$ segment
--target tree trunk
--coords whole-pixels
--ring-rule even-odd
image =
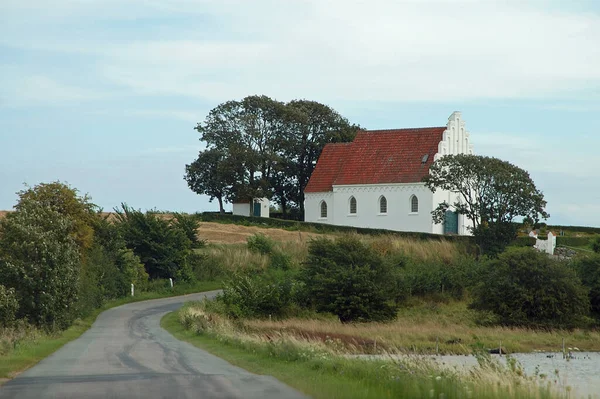
[[[281,206],[282,213],[283,219],[287,219],[287,215],[286,217],[287,211],[287,203],[283,196],[281,196],[280,204]]]
[[[223,200],[222,197],[218,197],[217,200],[218,198],[219,206],[219,212],[222,214],[224,214]]]

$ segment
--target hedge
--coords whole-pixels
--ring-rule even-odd
[[[557,239],[557,246],[563,246],[582,247],[589,246],[591,242],[591,237],[574,237],[562,236],[558,236]]]
[[[321,223],[293,221],[273,218],[250,217],[230,214],[223,214],[212,212],[205,212],[198,215],[202,221],[238,224],[245,225],[253,225],[265,227],[274,227],[289,230],[314,231],[320,233],[335,233],[339,232],[346,233],[354,233],[368,235],[392,235],[400,237],[407,237],[424,240],[427,239],[441,240],[443,239],[458,242],[470,242],[472,237],[468,236],[448,235],[443,235],[419,232],[404,232],[382,229],[365,228],[335,225]]]

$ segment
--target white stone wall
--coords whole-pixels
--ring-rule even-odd
[[[401,231],[433,232],[431,215],[433,196],[430,190],[422,183],[413,183],[409,184],[361,185],[333,186],[333,192],[315,193],[305,193],[305,221],[317,222],[358,227],[377,228]],[[418,197],[419,209],[417,213],[411,213],[411,198],[414,194]],[[387,213],[381,215],[379,199],[383,194],[387,200]],[[323,200],[327,202],[328,210],[327,218],[320,218],[320,205]],[[357,204],[356,214],[350,214],[350,197],[356,198]]]

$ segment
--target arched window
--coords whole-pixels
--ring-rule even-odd
[[[379,205],[380,213],[383,214],[387,213],[387,200],[385,196],[381,196],[379,200]]]
[[[411,213],[418,213],[419,204],[418,202],[418,198],[414,195],[413,195],[410,200]]]
[[[327,218],[327,204],[325,201],[321,201],[320,206],[320,214],[321,218]]]
[[[357,212],[357,202],[355,197],[351,196],[349,200],[349,213],[352,214],[356,214]]]

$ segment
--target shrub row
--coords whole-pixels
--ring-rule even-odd
[[[462,242],[470,242],[471,238],[469,236],[443,235],[429,233],[415,232],[404,232],[382,229],[363,228],[357,227],[334,225],[321,223],[294,221],[272,218],[249,217],[238,215],[214,213],[215,212],[206,212],[199,215],[202,221],[238,224],[245,225],[254,225],[266,227],[275,227],[290,230],[313,231],[321,233],[355,233],[365,235],[392,235],[398,237],[404,237],[425,240],[446,240]]]
[[[557,246],[562,246],[583,247],[588,246],[591,242],[591,237],[578,237],[558,236],[556,242]]]

